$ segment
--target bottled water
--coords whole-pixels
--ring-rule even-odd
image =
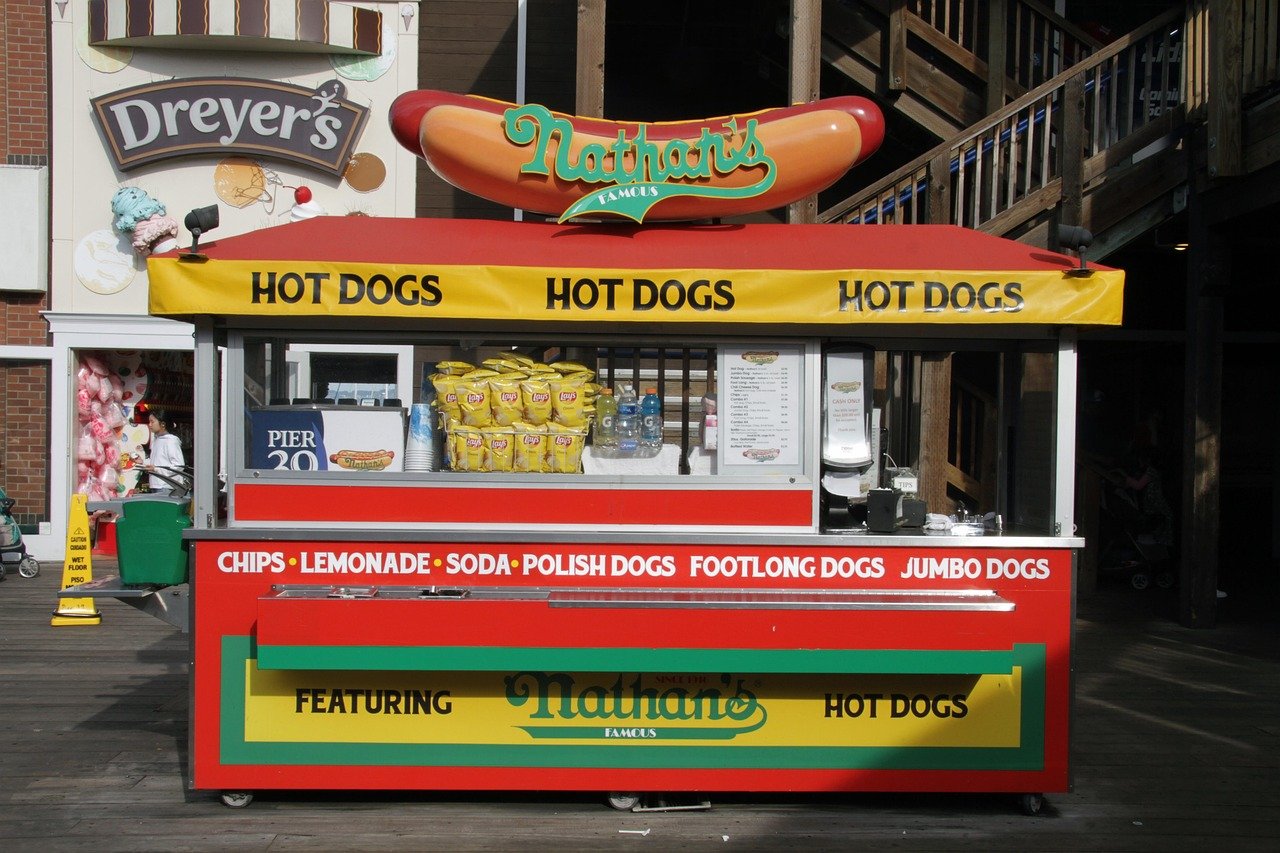
[[[663,408],[661,399],[657,393],[657,389],[649,386],[640,404],[640,442],[645,456],[656,456],[660,451],[663,441]]]
[[[609,388],[601,388],[596,403],[596,419],[594,443],[599,448],[607,448],[611,450],[617,446],[617,414],[618,410],[617,401],[613,396],[613,391]]]
[[[626,457],[635,456],[639,446],[640,434],[639,409],[637,398],[634,391],[630,385],[624,385],[617,401],[617,446],[619,455]]]

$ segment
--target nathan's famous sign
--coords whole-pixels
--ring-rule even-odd
[[[332,79],[313,89],[274,81],[239,78],[189,78],[164,81],[130,88],[92,99],[92,108],[119,168],[126,170],[163,159],[196,154],[267,156],[297,162],[341,176],[349,164],[351,153],[367,119],[368,109],[345,98],[345,85]]]
[[[507,206],[558,216],[561,222],[584,216],[644,221],[706,219],[766,210],[790,204],[824,189],[879,147],[884,135],[883,115],[871,101],[857,97],[842,97],[748,114],[672,123],[617,122],[559,114],[535,104],[522,106],[483,98],[422,89],[399,96],[390,109],[391,128],[402,145],[422,157],[440,177],[459,188]]]

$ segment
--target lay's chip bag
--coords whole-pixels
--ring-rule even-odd
[[[467,425],[480,427],[487,426],[493,423],[490,399],[491,392],[488,378],[469,379],[463,378],[456,381],[456,389],[461,421]]]
[[[483,470],[494,472],[509,472],[513,470],[513,466],[515,450],[515,433],[510,427],[489,426],[481,429],[483,440]]]
[[[539,375],[531,375],[520,383],[522,398],[524,421],[530,424],[537,425],[548,423],[552,416],[552,394],[549,380]]]
[[[431,374],[430,379],[436,392],[436,405],[445,424],[452,420],[461,421],[461,413],[458,403],[456,385],[458,380],[456,376],[441,373]]]
[[[454,424],[449,434],[451,442],[453,470],[475,472],[484,471],[484,435],[480,428],[463,424]]]
[[[563,426],[586,429],[588,420],[586,409],[587,402],[585,388],[588,381],[584,372],[549,380],[548,384],[551,393],[552,413],[552,421]]]
[[[493,423],[500,426],[508,426],[524,418],[524,408],[521,383],[524,378],[523,374],[505,374],[500,376],[490,378],[488,385],[490,390],[490,404]]]
[[[546,470],[549,473],[577,474],[581,469],[581,459],[586,437],[586,428],[567,427],[552,422],[548,427],[548,439]]]
[[[514,446],[512,470],[520,472],[537,473],[544,471],[548,434],[546,425],[536,425],[520,422],[512,425]]]

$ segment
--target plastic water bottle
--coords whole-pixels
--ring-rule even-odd
[[[655,387],[648,387],[640,405],[640,442],[645,456],[656,456],[660,451],[663,441],[663,405]]]
[[[617,446],[617,423],[618,401],[614,398],[612,388],[601,388],[596,403],[596,419],[594,443],[599,448],[607,448],[610,452]]]
[[[639,410],[637,398],[633,389],[628,385],[623,387],[617,402],[617,445],[619,455],[627,457],[634,456],[638,450],[640,435]]]

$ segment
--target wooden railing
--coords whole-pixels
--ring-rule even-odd
[[[1102,170],[1163,136],[1183,120],[1189,97],[1202,101],[1204,78],[1195,78],[1182,60],[1187,18],[1182,9],[1174,9],[1045,82],[959,135],[939,145],[868,188],[819,214],[821,221],[857,224],[914,223],[951,223],[1013,237],[1030,219],[1062,202],[1064,170],[1080,169],[1080,175],[1066,175],[1077,186],[1097,176]],[[1075,149],[1081,154],[1063,157],[1063,152]]]
[[[1280,78],[1280,6],[1273,0],[1245,0],[1242,4],[1243,27],[1242,54],[1243,65],[1242,96],[1247,99],[1273,89]]]
[[[909,9],[921,22],[985,62],[1002,59],[1007,74],[1022,92],[1032,89],[1064,70],[1082,61],[1103,45],[1100,41],[1035,0],[909,0]]]
[[[955,377],[952,384],[948,430],[947,483],[972,508],[983,507],[988,508],[996,506],[995,474],[997,433],[997,408],[995,398],[969,382]]]

